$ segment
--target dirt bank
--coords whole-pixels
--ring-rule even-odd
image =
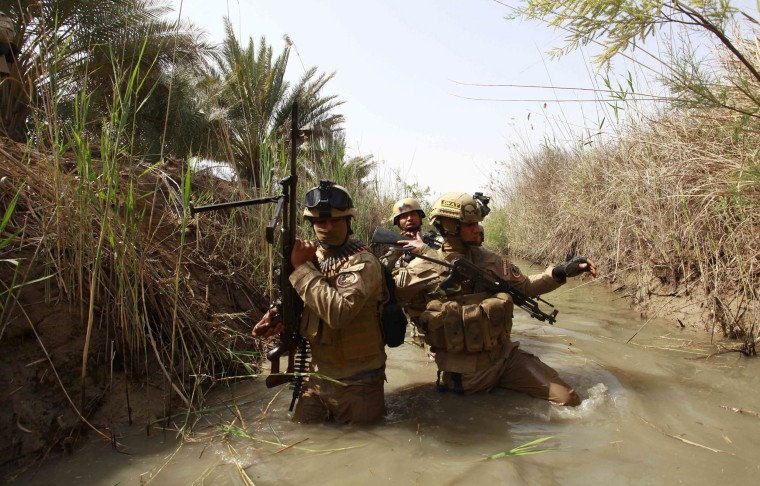
[[[128,423],[145,425],[191,404],[193,363],[203,367],[202,373],[232,373],[243,359],[253,364],[256,356],[224,358],[224,352],[255,349],[249,334],[249,324],[267,305],[262,275],[253,279],[238,247],[220,241],[235,235],[223,234],[214,219],[205,218],[201,232],[194,220],[183,226],[177,212],[177,188],[181,187],[183,164],[172,160],[152,168],[126,159],[120,168],[120,191],[133,190],[135,206],[114,208],[114,235],[126,224],[125,212],[144,215],[134,227],[136,234],[102,246],[100,271],[93,279],[94,260],[83,256],[100,234],[100,221],[85,229],[75,219],[78,208],[60,197],[81,195],[83,169],[72,152],[56,156],[39,153],[0,137],[0,214],[5,214],[20,187],[18,203],[1,237],[7,242],[0,250],[0,281],[3,285],[0,372],[0,436],[7,437],[0,446],[0,463],[6,476],[49,455],[73,450],[83,432],[113,440]],[[239,191],[233,184],[198,173],[193,182],[193,192],[219,194],[219,198],[239,198]],[[132,249],[146,265],[121,272],[119,254]],[[109,280],[122,280],[130,274],[139,285],[113,285]],[[143,292],[131,301],[120,296],[126,289]],[[171,348],[173,335],[183,338]],[[179,249],[183,247],[181,265],[177,266]],[[88,283],[98,278],[94,293]],[[90,296],[95,297],[95,305],[89,306]]]

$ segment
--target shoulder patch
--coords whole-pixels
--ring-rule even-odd
[[[347,272],[343,272],[338,275],[336,279],[335,283],[337,287],[344,288],[349,287],[355,284],[359,279],[358,273],[354,271]]]
[[[523,281],[527,278],[521,271],[517,266],[511,263],[505,262],[505,277],[514,282],[518,283]]]

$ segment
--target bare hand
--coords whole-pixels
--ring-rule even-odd
[[[396,243],[406,249],[411,248],[411,253],[419,253],[420,250],[425,244],[419,237],[413,240],[400,240]]]
[[[593,278],[596,278],[597,274],[596,266],[595,264],[591,259],[587,259],[587,263],[580,264],[579,267],[581,271],[588,272],[592,275]]]
[[[267,311],[261,319],[254,327],[252,333],[254,337],[261,338],[267,338],[280,333],[284,330],[284,325],[279,314],[276,309],[272,308]]]
[[[314,242],[297,239],[291,254],[291,263],[295,269],[308,262],[315,259],[317,248]]]

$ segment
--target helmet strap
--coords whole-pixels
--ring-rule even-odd
[[[433,225],[443,237],[459,237],[461,227],[459,222],[457,220],[453,231],[447,231],[444,224],[439,220],[433,221]]]
[[[451,220],[452,223],[455,222],[454,230],[453,231],[448,231],[445,226],[449,226],[449,229],[451,230],[451,225],[445,225],[439,220],[435,220],[433,224],[440,234],[444,237],[445,241],[442,247],[443,251],[447,253],[450,252],[466,252],[468,247],[473,245],[471,245],[461,239],[460,235],[461,225],[459,221]]]

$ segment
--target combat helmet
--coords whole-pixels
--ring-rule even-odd
[[[398,225],[399,217],[403,214],[414,211],[418,211],[420,218],[424,218],[426,216],[419,203],[416,199],[412,198],[403,198],[395,203],[393,209],[393,213],[389,219],[391,220],[394,225]]]
[[[354,207],[351,197],[345,188],[336,184],[332,181],[328,180],[320,180],[319,186],[313,188],[308,191],[305,196],[305,206],[303,214],[303,218],[328,218],[357,217],[358,213]]]
[[[450,192],[445,194],[433,204],[430,214],[430,220],[434,223],[441,218],[448,218],[456,220],[463,223],[480,223],[485,216],[482,205],[472,196],[463,192]]]

